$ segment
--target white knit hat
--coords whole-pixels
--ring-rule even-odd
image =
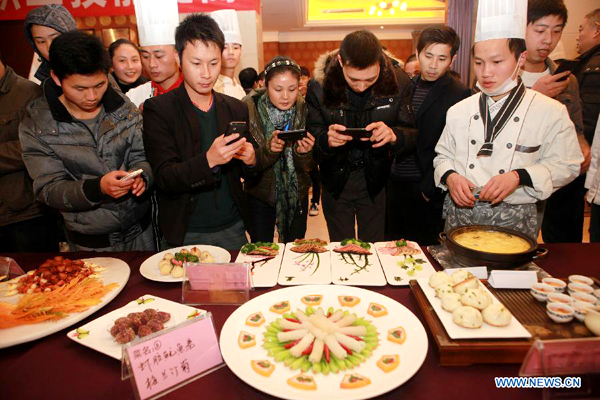
[[[474,43],[492,39],[514,38],[525,39],[527,22],[527,0],[479,0],[475,37]]]
[[[134,0],[134,4],[138,28],[139,40],[140,46],[171,45],[175,45],[175,31],[179,23],[179,18],[177,0]]]
[[[226,44],[231,43],[236,43],[242,45],[242,41],[238,22],[237,13],[235,10],[227,9],[212,12],[211,16],[217,23],[224,34]]]

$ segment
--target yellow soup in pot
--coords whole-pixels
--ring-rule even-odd
[[[471,249],[490,253],[507,254],[521,253],[531,249],[530,243],[526,240],[518,236],[503,232],[482,230],[474,230],[457,234],[453,240],[464,247]]]

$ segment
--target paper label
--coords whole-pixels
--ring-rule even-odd
[[[223,363],[212,318],[207,317],[168,331],[161,335],[124,349],[129,357],[134,380],[140,399],[146,399],[177,385]]]
[[[248,264],[194,264],[188,263],[186,266],[186,273],[192,290],[223,291],[247,290],[250,284]]]
[[[509,289],[507,288],[516,289],[530,289],[533,284],[537,282],[537,273],[534,271],[518,271],[496,270],[492,270],[488,281],[492,287],[499,289]]]

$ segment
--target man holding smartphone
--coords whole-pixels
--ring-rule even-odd
[[[164,237],[160,247],[164,249],[183,245],[200,244],[215,245],[236,251],[247,242],[245,231],[250,219],[248,201],[242,189],[241,177],[253,174],[256,169],[256,155],[252,144],[238,133],[227,135],[229,126],[240,128],[239,122],[244,122],[247,127],[248,111],[242,102],[229,96],[214,92],[213,87],[218,78],[221,67],[221,56],[224,46],[224,36],[215,21],[205,14],[195,14],[187,17],[178,27],[175,34],[176,44],[184,76],[184,83],[178,88],[166,94],[146,101],[144,111],[144,142],[147,155],[156,177],[159,205],[159,224]]]
[[[108,84],[109,57],[98,38],[79,31],[62,33],[53,41],[50,51],[51,78],[43,82],[44,95],[30,103],[19,128],[19,135],[23,150],[23,159],[33,182],[34,194],[39,201],[60,211],[63,216],[71,250],[118,251],[136,251],[155,250],[150,222],[150,204],[146,189],[152,182],[152,172],[144,153],[141,128],[141,115],[134,105]],[[130,179],[125,179],[129,172],[142,169],[142,174]]]
[[[521,78],[525,86],[555,99],[565,105],[577,132],[579,142],[584,158],[579,177],[554,193],[547,201],[538,203],[539,216],[543,215],[542,236],[545,243],[581,242],[583,233],[584,191],[584,175],[589,167],[590,159],[590,147],[583,134],[582,112],[577,81],[569,71],[555,73],[558,67],[549,57],[560,40],[568,17],[567,10],[563,0],[528,0],[528,21],[526,31],[527,56],[521,74]]]
[[[412,85],[408,76],[400,67],[398,61],[384,53],[381,44],[372,32],[362,30],[354,32],[346,36],[342,42],[340,49],[323,55],[316,63],[314,79],[310,81],[306,98],[309,108],[307,120],[307,130],[315,135],[316,140],[313,152],[315,159],[319,165],[323,186],[323,207],[331,242],[355,237],[355,223],[358,223],[358,238],[371,242],[383,241],[384,236],[385,214],[385,187],[390,170],[392,155],[406,148],[414,147],[417,135],[410,100],[412,93]],[[364,128],[369,134],[355,132],[348,135],[347,128]]]

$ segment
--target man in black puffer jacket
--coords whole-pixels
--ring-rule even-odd
[[[409,77],[399,66],[397,61],[384,53],[378,39],[370,31],[356,31],[346,36],[341,44],[340,50],[323,55],[316,63],[314,78],[309,84],[306,101],[309,107],[306,129],[317,138],[313,152],[320,169],[323,186],[323,207],[331,241],[338,241],[355,236],[355,217],[358,224],[358,235],[360,239],[371,242],[383,241],[385,217],[385,186],[389,175],[392,158],[395,154],[413,149],[416,143],[417,131],[414,127],[414,117],[410,104],[412,89]],[[352,132],[345,132],[347,128],[363,128],[370,132],[370,138],[356,138]]]

